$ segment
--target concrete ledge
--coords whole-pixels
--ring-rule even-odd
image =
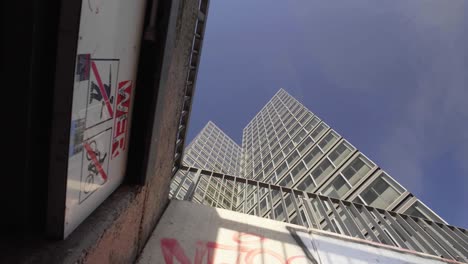
[[[171,200],[170,204],[139,258],[137,264],[173,263],[174,259],[181,263],[202,263],[206,260],[211,263],[310,263],[323,264],[350,263],[439,264],[449,263],[462,264],[460,262],[370,241],[296,225],[232,211],[180,200]]]

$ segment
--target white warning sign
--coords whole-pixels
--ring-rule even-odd
[[[143,24],[145,5],[145,0],[128,1],[116,0],[101,0],[98,7],[84,1],[82,5],[75,69],[75,76],[69,140],[66,203],[63,237],[67,236],[123,182],[125,174],[127,160],[130,128],[131,121],[140,43]],[[72,87],[63,87],[64,90]]]

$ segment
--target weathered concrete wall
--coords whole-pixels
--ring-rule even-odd
[[[161,215],[162,209],[161,204],[166,204],[168,200],[170,179],[172,169],[177,131],[183,106],[183,102],[185,91],[186,80],[189,64],[196,20],[197,20],[199,1],[189,0],[180,1],[180,14],[175,31],[175,39],[173,39],[175,48],[171,55],[171,64],[165,86],[166,91],[158,96],[158,107],[155,119],[160,121],[154,128],[154,136],[151,143],[155,158],[153,163],[150,159],[152,166],[149,170],[150,174],[157,175],[145,186],[148,190],[145,195],[145,206],[141,226],[141,236],[147,238],[149,237]]]
[[[214,263],[284,263],[293,264],[308,263],[325,264],[348,263],[386,263],[401,264],[405,263],[432,264],[448,263],[443,260],[423,255],[418,253],[405,251],[354,238],[348,238],[334,234],[312,230],[308,230],[303,227],[230,211],[182,201],[173,200],[166,211],[138,260],[138,264],[171,263],[191,264]]]
[[[180,0],[179,10],[171,54],[168,75],[164,86],[159,92],[152,142],[157,148],[152,162],[151,178],[144,187],[123,185],[118,189],[87,219],[64,241],[30,241],[26,246],[24,242],[10,253],[6,260],[0,259],[2,263],[123,263],[132,263],[145,244],[168,202],[168,195],[176,136],[182,107],[189,59],[198,7],[198,1],[186,0]]]

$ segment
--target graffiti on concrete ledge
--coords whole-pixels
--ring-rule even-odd
[[[303,263],[318,264],[312,253],[309,252],[310,248],[297,232],[306,232],[292,228],[288,228],[289,232],[303,252],[303,254],[297,254],[286,257],[279,253],[277,249],[267,247],[267,238],[259,235],[240,232],[236,232],[232,235],[230,243],[220,243],[212,241],[197,241],[195,245],[195,253],[191,259],[189,252],[184,250],[178,240],[173,238],[162,238],[160,241],[161,250],[166,264],[180,263],[183,264],[201,264],[205,263],[209,264],[220,263],[250,264],[259,263],[269,263],[296,264]]]

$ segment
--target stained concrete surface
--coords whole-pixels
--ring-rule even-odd
[[[136,263],[140,264],[171,263],[193,264],[210,263],[288,263],[292,264],[307,263],[325,264],[350,263],[433,264],[449,263],[444,260],[414,252],[409,252],[359,239],[349,238],[339,235],[321,231],[308,229],[303,227],[222,209],[215,208],[185,201],[172,200]]]

